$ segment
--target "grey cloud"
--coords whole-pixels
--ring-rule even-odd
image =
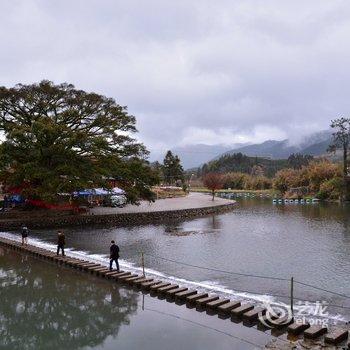
[[[350,56],[350,4],[347,0],[319,1],[240,0],[232,1],[115,1],[67,1],[3,0],[0,4],[0,70],[1,84],[11,86],[19,82],[28,83],[46,78],[57,82],[68,81],[85,90],[91,90],[114,97],[120,104],[129,106],[129,111],[138,118],[139,137],[152,149],[165,148],[192,142],[211,143],[230,143],[262,140],[274,137],[295,137],[328,127],[330,118],[348,114],[350,103],[348,93],[350,85],[348,64]]]

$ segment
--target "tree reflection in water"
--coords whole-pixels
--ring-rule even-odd
[[[87,346],[93,347],[103,343],[108,336],[117,336],[120,325],[130,324],[129,317],[137,311],[138,294],[130,289],[119,288],[111,283],[82,275],[76,272],[56,266],[5,250],[0,250],[0,349],[75,349]]]

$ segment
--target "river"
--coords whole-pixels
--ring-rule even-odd
[[[121,265],[139,271],[141,262],[141,251],[145,256],[146,273],[155,275],[202,289],[214,291],[234,299],[250,299],[256,302],[270,301],[283,304],[289,304],[290,290],[290,278],[294,276],[294,305],[302,301],[323,302],[332,305],[327,308],[327,318],[333,321],[347,321],[350,317],[350,226],[350,207],[334,203],[286,204],[273,204],[271,199],[240,199],[236,208],[228,213],[183,221],[171,220],[165,224],[129,227],[69,229],[65,230],[67,244],[71,249],[70,253],[77,256],[88,255],[90,259],[108,264],[107,256],[110,242],[113,238],[119,244],[121,251]],[[56,238],[56,230],[31,231],[31,237],[37,244],[53,249]]]

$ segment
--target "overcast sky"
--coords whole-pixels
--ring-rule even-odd
[[[95,0],[44,1],[24,0],[0,0],[0,85],[11,86],[17,83],[30,83],[49,78],[57,83],[69,82],[84,90],[97,92],[115,98],[119,104],[128,106],[130,112],[136,116],[140,139],[153,151],[193,143],[213,144],[217,143],[260,142],[269,139],[283,139],[289,137],[297,140],[304,134],[327,128],[331,118],[350,115],[350,0],[289,0],[170,1]]]

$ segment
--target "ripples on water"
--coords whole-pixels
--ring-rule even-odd
[[[120,246],[123,263],[130,267],[138,268],[140,264],[140,252],[144,251],[149,272],[165,277],[169,277],[204,288],[212,288],[239,297],[248,297],[258,300],[278,300],[288,303],[288,299],[280,298],[289,296],[289,282],[246,277],[211,271],[183,265],[158,258],[162,257],[183,263],[229,271],[258,275],[278,277],[289,280],[292,276],[297,280],[350,296],[350,207],[336,204],[299,204],[273,205],[270,200],[248,199],[240,201],[238,207],[232,212],[193,220],[181,221],[170,221],[166,224],[131,227],[78,229],[66,229],[67,244],[76,251],[83,252],[100,261],[106,261],[110,240],[115,239]],[[295,289],[296,299],[325,300],[337,305],[350,306],[350,300],[338,297],[296,284]],[[31,236],[51,244],[55,242],[56,231],[33,231]],[[348,309],[331,309],[336,319],[338,313],[349,315]]]

